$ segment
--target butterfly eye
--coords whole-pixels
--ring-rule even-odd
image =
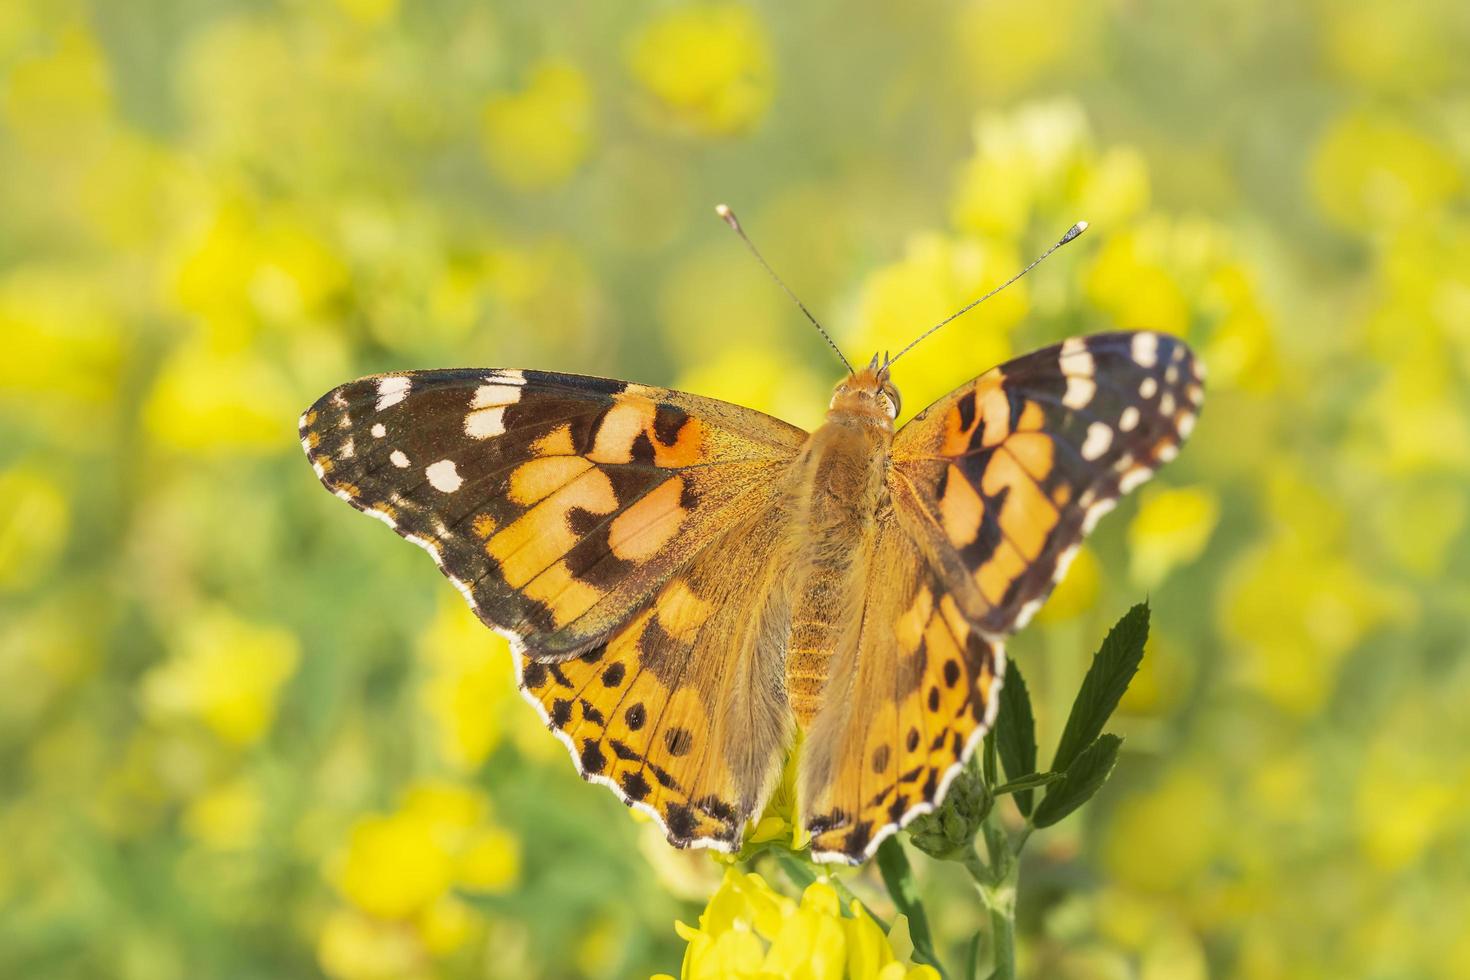
[[[879,392],[879,395],[883,402],[886,412],[891,419],[896,419],[901,407],[901,400],[899,394],[896,389],[888,388]]]

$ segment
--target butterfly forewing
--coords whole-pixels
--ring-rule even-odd
[[[513,370],[452,370],[375,376],[348,383],[325,395],[301,417],[302,443],[323,484],[354,506],[389,523],[399,534],[425,547],[486,623],[516,638],[521,648],[542,659],[570,657],[603,640],[656,592],[681,563],[710,542],[730,521],[772,493],[772,478],[797,450],[806,433],[759,413],[683,393],[602,379]]]
[[[1184,342],[1164,334],[1142,332],[1101,334],[1069,340],[1008,362],[944,397],[908,423],[894,438],[891,484],[897,511],[940,571],[956,603],[981,629],[998,636],[1018,630],[1042,603],[1096,520],[1173,456],[1192,429],[1204,395],[1198,364]]]

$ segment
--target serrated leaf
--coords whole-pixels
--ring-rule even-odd
[[[1013,782],[1036,771],[1037,750],[1034,717],[1026,684],[1017,664],[1012,659],[1008,664],[1000,695],[1000,702],[996,728],[996,742],[1002,764],[1007,778]],[[1023,816],[1030,816],[1034,795],[1027,789],[1016,794],[1015,802]]]
[[[1060,781],[1052,785],[1032,816],[1032,823],[1037,827],[1046,827],[1057,823],[1086,802],[1101,788],[1113,770],[1123,739],[1117,735],[1103,734],[1079,753]]]
[[[1011,794],[1018,794],[1049,785],[1063,779],[1065,774],[1053,772],[1035,773],[1012,780],[996,788],[991,792],[996,796]]]
[[[1149,629],[1149,605],[1145,602],[1131,608],[1109,632],[1092,662],[1072,706],[1051,767],[1052,771],[1067,771],[1083,749],[1095,741],[1118,704],[1141,663]]]

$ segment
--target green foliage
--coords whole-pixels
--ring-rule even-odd
[[[1087,747],[1091,746],[1116,708],[1142,661],[1149,628],[1149,608],[1146,602],[1134,606],[1110,631],[1094,658],[1073,704],[1054,757],[1052,769],[1065,772]]]
[[[1106,734],[1098,737],[1073,759],[1060,780],[1048,788],[1048,792],[1030,818],[1035,827],[1049,827],[1065,817],[1093,797],[1112,773],[1123,739],[1114,735]]]
[[[999,711],[996,724],[996,743],[1006,775],[1014,782],[1036,773],[1037,751],[1034,728],[1035,724],[1029,694],[1019,665],[1013,660],[1007,664],[1005,680],[1001,691]],[[1033,794],[1028,787],[1020,787],[1016,792],[1016,805],[1024,816],[1031,813]]]

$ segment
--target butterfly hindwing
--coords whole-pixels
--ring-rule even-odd
[[[302,416],[301,437],[308,456],[326,487],[429,551],[482,619],[538,659],[570,658],[603,641],[659,589],[681,563],[715,539],[735,515],[757,508],[774,493],[773,478],[799,448],[806,433],[761,413],[684,393],[603,379],[516,370],[452,370],[412,372],[363,378],[330,391]]]
[[[903,427],[894,438],[890,484],[897,509],[916,539],[940,569],[954,602],[986,633],[1002,636],[1022,627],[1042,603],[1096,520],[1173,456],[1192,428],[1203,398],[1201,369],[1187,346],[1176,338],[1152,332],[1098,334],[1047,347],[1002,365],[939,400]]]
[[[994,718],[1004,661],[1001,641],[986,637],[962,616],[939,575],[891,513],[882,521],[871,559],[860,630],[850,649],[838,651],[830,684],[835,696],[827,698],[802,746],[803,819],[812,836],[812,854],[818,860],[857,863],[871,856],[884,838],[915,817],[933,809]]]
[[[606,642],[570,661],[549,665],[521,658],[521,685],[574,756],[584,777],[610,786],[627,803],[656,817],[675,846],[708,846],[723,850],[737,849],[746,822],[761,809],[775,781],[790,734],[790,713],[779,685],[782,633],[787,615],[780,568],[768,558],[779,550],[784,529],[783,508],[774,506],[739,519],[706,550],[671,578],[650,603]]]

